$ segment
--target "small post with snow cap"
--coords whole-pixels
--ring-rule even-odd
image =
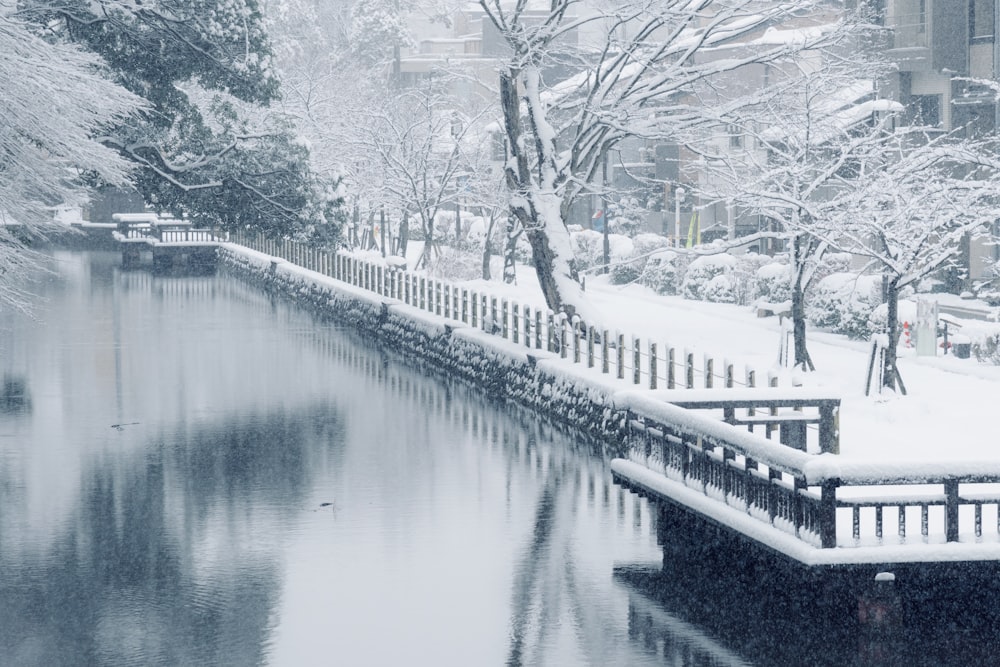
[[[837,547],[836,530],[836,491],[839,484],[839,479],[824,479],[821,485],[821,495],[819,513],[819,526],[821,548],[833,548]]]

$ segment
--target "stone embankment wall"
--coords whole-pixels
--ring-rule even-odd
[[[555,354],[539,350],[530,351],[475,328],[432,315],[396,300],[363,290],[286,262],[237,245],[222,245],[219,250],[220,267],[270,292],[282,295],[317,312],[348,324],[401,352],[413,356],[439,370],[479,386],[491,397],[515,401],[611,445],[613,454],[623,450],[629,410],[615,407],[613,401],[614,388],[599,376],[588,378],[584,369],[572,368]]]

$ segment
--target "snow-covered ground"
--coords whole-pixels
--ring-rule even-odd
[[[823,388],[842,398],[841,425],[841,454],[847,457],[897,463],[921,463],[990,460],[1000,462],[1000,444],[995,435],[1000,408],[1000,367],[950,355],[936,357],[916,357],[915,350],[900,347],[900,370],[908,395],[864,395],[870,347],[866,341],[852,341],[841,335],[809,330],[809,350],[816,366],[816,372],[795,374],[804,386]],[[724,359],[741,367],[745,364],[762,371],[775,371],[786,376],[780,384],[789,386],[789,371],[778,366],[780,327],[777,317],[758,318],[752,308],[687,300],[676,296],[661,296],[640,285],[616,286],[599,277],[590,277],[586,287],[609,329]],[[519,267],[517,286],[475,281],[476,287],[525,303],[542,306],[539,288],[530,269]]]

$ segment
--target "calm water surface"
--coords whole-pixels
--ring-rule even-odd
[[[227,277],[155,277],[143,271],[122,272],[117,254],[57,252],[51,273],[32,286],[43,298],[33,316],[0,311],[0,612],[0,665],[57,667],[62,665],[279,666],[340,665],[679,665],[688,666],[896,664],[915,642],[897,631],[887,640],[850,622],[857,610],[815,581],[792,582],[733,545],[711,554],[694,548],[717,539],[671,524],[643,501],[612,486],[604,455],[520,411],[491,403],[462,385],[433,377],[339,327]],[[657,530],[676,545],[666,554],[657,544]],[[960,646],[985,643],[971,634]],[[959,636],[967,626],[947,618]]]

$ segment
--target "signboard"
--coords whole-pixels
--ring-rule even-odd
[[[917,310],[913,333],[917,356],[937,356],[937,339],[938,305],[936,301],[917,300]]]

